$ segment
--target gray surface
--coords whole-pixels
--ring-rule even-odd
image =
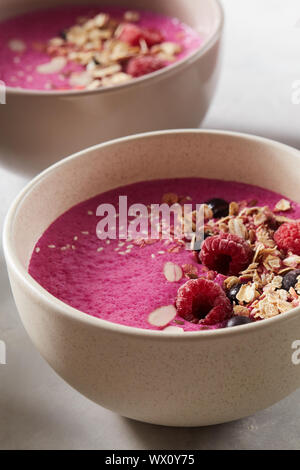
[[[180,429],[164,428],[138,423],[118,416],[88,401],[58,378],[33,347],[21,324],[11,297],[1,250],[0,255],[0,295],[1,303],[0,326],[0,339],[7,343],[7,366],[0,365],[0,449],[152,449],[300,449],[300,390],[273,407],[241,421],[207,428],[191,429]],[[300,106],[291,105],[292,82],[300,78],[300,2],[296,0],[225,0],[227,18],[224,65],[219,90],[204,126],[208,128],[224,128],[254,133],[277,139],[300,148],[299,126],[300,122]],[[1,223],[11,201],[27,180],[12,174],[0,168],[0,211]]]

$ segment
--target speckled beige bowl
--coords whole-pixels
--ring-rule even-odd
[[[226,132],[202,131],[195,130],[152,133],[114,141],[83,151],[56,164],[36,178],[24,189],[12,206],[7,217],[4,232],[4,249],[14,297],[24,325],[36,347],[57,373],[76,389],[95,402],[122,415],[146,422],[175,426],[191,426],[208,425],[237,419],[249,415],[282,399],[300,386],[300,366],[292,362],[294,341],[300,340],[300,308],[270,320],[235,328],[177,335],[122,326],[91,317],[66,305],[52,296],[30,277],[26,269],[35,243],[52,221],[72,206],[99,193],[118,186],[149,179],[196,176],[238,181],[255,184],[277,191],[299,202],[300,152],[278,143],[260,138]]]
[[[136,133],[164,129],[198,127],[206,113],[213,96],[219,74],[220,43],[223,29],[223,12],[218,0],[89,0],[88,4],[124,6],[129,9],[139,8],[151,10],[179,18],[197,30],[204,40],[203,45],[188,57],[164,69],[119,86],[90,91],[36,91],[7,88],[7,104],[0,106],[1,149],[0,156],[3,163],[10,168],[30,174],[35,174],[59,159],[74,152],[103,141]],[[0,0],[0,20],[25,11],[65,4],[85,4],[84,0]]]

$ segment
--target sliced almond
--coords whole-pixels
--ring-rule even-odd
[[[234,314],[238,316],[242,316],[249,317],[250,315],[250,310],[243,306],[237,305],[233,307],[234,313]]]
[[[300,263],[300,256],[296,255],[291,255],[289,256],[283,260],[283,264],[286,266],[292,267],[296,268]]]
[[[79,47],[81,47],[87,42],[88,38],[88,36],[87,31],[83,30],[84,29],[79,26],[74,26],[76,27],[71,28],[67,34],[67,41]]]
[[[229,230],[230,233],[238,236],[246,240],[248,237],[248,233],[247,229],[243,223],[242,219],[240,218],[232,218],[234,219],[230,219],[228,224]]]
[[[277,304],[277,306],[279,310],[280,313],[285,313],[293,309],[294,308],[292,304],[289,302],[283,300],[279,300]]]
[[[163,52],[168,55],[173,55],[177,54],[181,52],[182,48],[180,44],[171,42],[169,41],[170,42],[165,42],[159,45],[162,51]]]
[[[58,37],[55,37],[53,38],[49,41],[49,43],[52,47],[53,46],[59,47],[63,45],[64,44],[64,40],[62,38]]]
[[[177,314],[176,308],[172,305],[167,306],[161,307],[152,312],[148,317],[148,321],[152,326],[161,327],[168,325],[176,316]]]
[[[291,209],[291,205],[290,201],[289,201],[285,199],[281,199],[276,205],[274,211],[275,212],[280,212],[289,211]]]
[[[183,329],[179,327],[173,326],[168,326],[170,327],[166,327],[163,331],[163,332],[168,333],[177,333],[181,334],[184,333],[184,329]]]
[[[176,55],[180,53],[182,49],[180,45],[176,43],[170,42],[165,42],[160,44],[152,46],[151,51],[153,54],[157,54],[157,56],[163,59],[172,61],[173,60],[174,60]]]
[[[271,318],[278,315],[279,314],[279,310],[276,304],[270,303],[268,299],[266,298],[259,302],[259,311],[260,311],[258,316],[260,316],[263,318]]]
[[[253,301],[259,294],[256,290],[256,285],[253,283],[249,285],[243,285],[240,289],[236,297],[239,302],[244,302],[248,304],[249,303]]]
[[[88,84],[86,88],[88,89],[86,90],[94,90],[100,88],[102,84],[100,80],[93,80],[92,82]]]
[[[280,258],[272,255],[267,255],[263,262],[263,264],[266,269],[270,271],[275,271],[280,269],[281,265],[281,263]]]
[[[92,60],[87,64],[86,69],[87,72],[91,72],[97,68],[97,66],[95,62],[93,61],[95,60]]]
[[[96,26],[95,23],[94,19],[89,19],[91,20],[86,21],[82,26],[84,30],[89,31],[93,30],[95,27]]]
[[[97,15],[93,20],[96,27],[101,28],[107,25],[107,24],[109,20],[109,15],[105,14],[106,13],[101,13]]]
[[[36,67],[37,72],[41,74],[54,74],[60,72],[66,66],[67,62],[66,58],[64,57],[54,57],[52,60],[46,63],[40,65]]]
[[[183,275],[183,273],[182,268],[178,265],[174,263],[170,262],[167,262],[164,266],[163,273],[164,271],[164,275],[168,282],[177,282],[181,280]]]
[[[92,71],[94,79],[95,78],[103,78],[121,72],[122,68],[119,64],[115,64],[104,68],[98,68]]]
[[[97,63],[103,66],[108,66],[112,64],[111,55],[110,51],[106,50],[104,50],[100,52],[96,52],[94,55],[94,59],[98,62]]]
[[[87,51],[83,52],[72,52],[68,55],[68,59],[79,63],[86,66],[90,63],[93,58],[93,52],[91,51]]]
[[[70,78],[69,82],[71,86],[76,87],[86,87],[93,81],[92,77],[90,73],[85,71],[86,72],[78,73],[73,73],[70,77]]]
[[[253,220],[255,226],[258,226],[267,222],[268,218],[266,213],[265,208],[259,208],[259,211],[254,215]]]
[[[136,54],[138,49],[130,47],[128,44],[120,41],[115,41],[112,46],[111,48],[110,55],[110,60],[113,62],[122,60],[127,59]]]
[[[133,78],[131,76],[123,72],[122,72],[115,74],[110,77],[104,77],[102,80],[102,85],[105,86],[118,85],[129,81]]]
[[[19,39],[13,39],[9,41],[8,46],[11,50],[11,51],[19,53],[24,52],[26,48],[26,46],[25,42]]]

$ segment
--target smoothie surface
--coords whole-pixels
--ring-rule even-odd
[[[54,46],[51,50],[56,58],[59,51],[59,59],[54,63],[52,72],[47,73],[47,68],[43,70],[39,67],[50,62],[49,50],[45,50],[46,45],[55,37],[58,42],[63,33],[84,19],[89,19],[100,13],[107,13],[114,20],[122,22],[127,10],[123,8],[118,8],[90,6],[67,6],[45,10],[34,11],[22,15],[10,18],[0,23],[0,78],[6,85],[11,87],[32,90],[54,91],[85,88],[80,85],[83,79],[69,80],[73,74],[79,74],[86,69],[78,59],[67,60],[65,64],[58,46],[56,52]],[[180,46],[180,50],[172,60],[176,62],[185,57],[201,46],[203,40],[197,32],[177,19],[161,15],[148,11],[138,11],[139,19],[133,23],[140,27],[161,32],[164,38],[164,42],[171,43]],[[103,49],[105,42],[95,43],[90,42],[85,51]],[[124,70],[125,72],[123,61],[121,75],[117,76],[116,84],[125,79]],[[74,52],[81,50],[77,43],[74,47]],[[165,60],[165,66],[172,62]],[[68,51],[67,58],[71,57]],[[96,87],[95,83],[92,87]]]
[[[196,260],[193,252],[180,248],[170,240],[162,240],[141,244],[131,240],[99,240],[96,233],[96,228],[100,218],[95,214],[100,204],[108,203],[114,205],[118,214],[119,196],[127,196],[129,206],[135,203],[141,203],[146,205],[161,204],[163,196],[169,193],[178,195],[183,199],[193,204],[201,204],[212,198],[222,198],[229,202],[233,201],[260,206],[267,206],[272,210],[284,196],[261,188],[240,183],[196,178],[160,180],[138,183],[106,192],[75,206],[59,217],[45,232],[37,243],[29,265],[29,272],[34,279],[50,293],[65,303],[90,315],[112,322],[144,329],[162,329],[149,324],[148,319],[150,313],[163,306],[173,305],[180,286],[189,280],[184,276],[177,282],[168,282],[164,274],[164,267],[168,261],[182,267],[186,265],[194,266],[198,276],[206,273],[207,269]],[[184,320],[177,315],[168,325],[187,331],[199,331],[202,326]],[[288,212],[277,212],[278,216],[282,215],[291,219],[300,218],[300,206],[292,201]],[[218,275],[214,281],[222,284],[224,276]],[[216,324],[211,328],[218,328],[224,326]]]

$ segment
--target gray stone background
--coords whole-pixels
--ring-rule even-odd
[[[134,422],[116,415],[90,402],[68,386],[52,371],[32,345],[20,322],[11,296],[1,246],[0,255],[0,339],[5,341],[7,346],[7,366],[0,365],[0,449],[201,449],[300,449],[300,390],[278,404],[249,418],[232,423],[212,427],[193,429],[182,429],[166,428]],[[223,0],[226,16],[223,69],[218,91],[204,124],[205,128],[227,129],[248,132],[272,138],[300,148],[300,105],[293,105],[291,99],[293,81],[300,79],[300,0]],[[27,181],[24,177],[10,173],[0,166],[0,224],[2,229],[4,216],[12,200]]]

